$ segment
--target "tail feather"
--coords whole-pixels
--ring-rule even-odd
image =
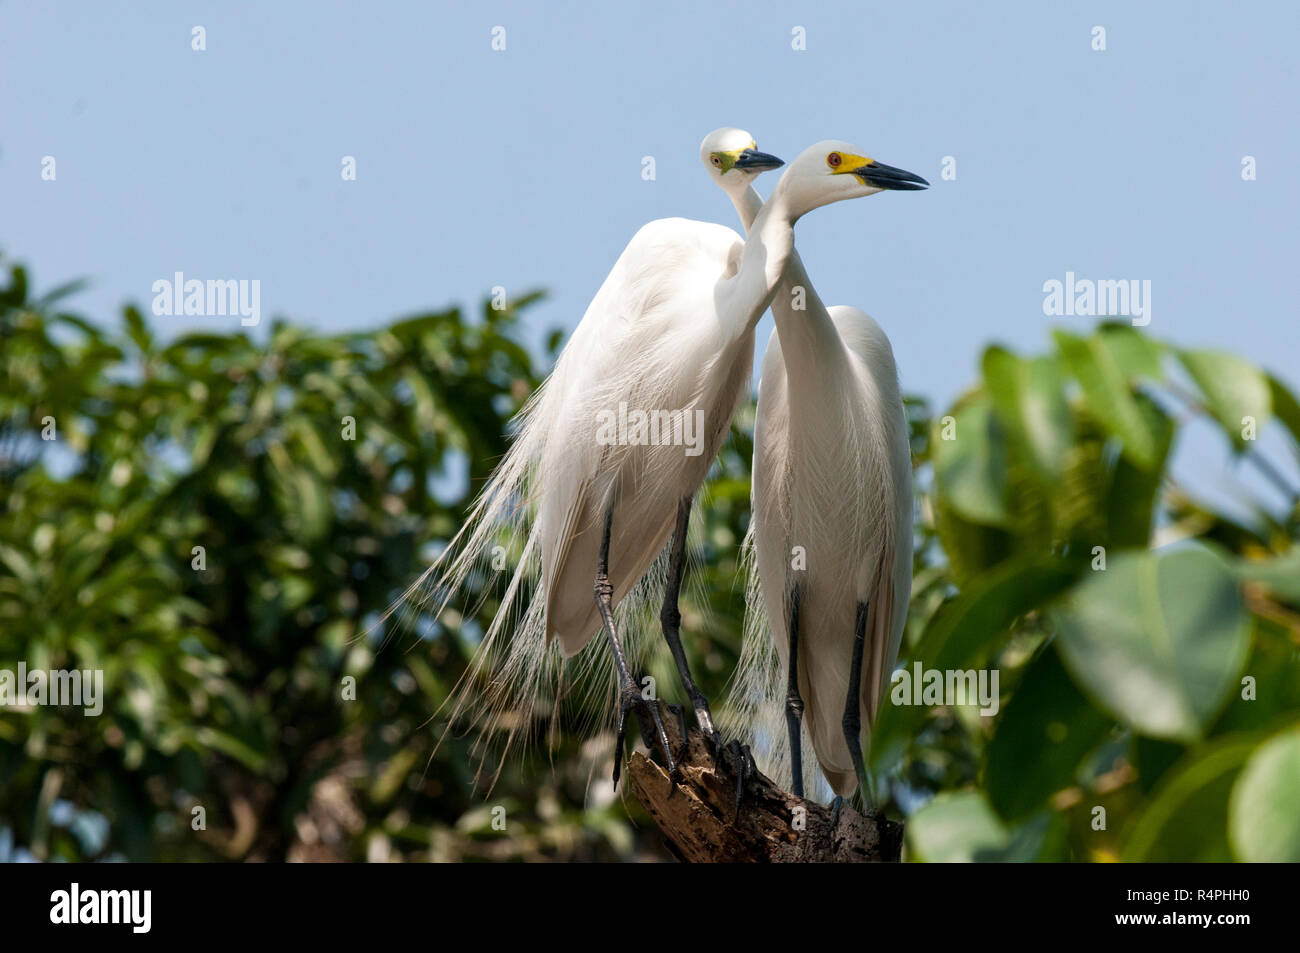
[[[474,616],[499,591],[499,604],[459,680],[433,717],[446,719],[439,746],[450,731],[461,726],[473,727],[479,780],[492,784],[514,746],[535,737],[540,726],[556,724],[562,706],[574,706],[581,729],[604,726],[617,696],[617,684],[604,639],[594,639],[566,663],[557,644],[547,645],[541,548],[538,544],[536,477],[548,412],[545,384],[519,414],[513,443],[469,513],[465,524],[430,565],[385,612],[372,630],[395,620],[397,627],[417,631],[430,620],[451,623]],[[615,617],[630,663],[639,666],[643,660],[647,616],[663,589],[664,570],[657,564],[616,606]],[[479,593],[465,605],[454,605],[472,591]],[[494,751],[497,763],[488,775]],[[513,570],[505,569],[513,557]]]

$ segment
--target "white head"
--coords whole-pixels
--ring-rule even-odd
[[[778,157],[757,151],[755,140],[748,132],[736,128],[724,127],[711,132],[701,143],[700,152],[701,160],[719,186],[732,195],[747,189],[761,172],[779,167],[784,164]]]
[[[814,209],[838,201],[866,196],[887,190],[917,190],[927,188],[929,183],[919,176],[901,169],[886,165],[866,156],[863,150],[847,142],[836,140],[825,140],[808,148],[789,164],[773,194],[774,199],[778,194],[793,221]]]

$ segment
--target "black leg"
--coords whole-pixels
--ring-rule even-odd
[[[786,718],[789,736],[792,777],[792,792],[798,797],[804,796],[801,754],[801,724],[804,706],[798,687],[798,642],[800,590],[795,586],[790,594],[789,630],[788,637],[788,670],[786,708]]]
[[[608,558],[613,516],[613,502],[611,502],[605,517],[594,587],[596,603],[611,644],[620,683],[620,703],[617,723],[616,750],[613,773],[613,780],[616,787],[620,777],[625,737],[626,717],[629,710],[636,708],[643,712],[648,709],[664,752],[670,778],[677,780],[677,767],[662,722],[657,704],[649,704],[642,698],[630,673],[614,622],[612,611],[612,587],[608,578]]]
[[[868,603],[859,603],[857,607],[853,648],[849,684],[842,723],[843,732],[850,751],[863,802],[870,809],[874,809],[864,766],[860,737],[861,727],[861,671],[864,657],[865,633],[868,611]]]
[[[691,675],[680,637],[680,623],[679,594],[684,571],[687,529],[692,499],[687,497],[679,501],[676,519],[666,592],[660,615],[664,637],[674,658],[681,682],[693,707],[699,727],[717,748],[721,744],[721,739],[713,724],[708,702]]]
[[[663,633],[674,659],[682,685],[691,702],[699,727],[712,746],[715,759],[730,759],[737,778],[735,802],[737,816],[741,807],[746,781],[757,772],[749,748],[734,741],[727,746],[713,723],[708,701],[693,679],[680,637],[681,620],[679,602],[681,584],[684,573],[688,525],[692,501],[692,497],[683,497],[678,503],[666,590],[660,616]],[[687,736],[683,722],[683,740]]]
[[[726,747],[726,751],[734,763],[737,779],[734,807],[734,818],[738,818],[742,805],[746,782],[758,772],[749,747],[734,739]]]
[[[676,718],[680,736],[683,745],[688,744],[688,726],[683,706],[673,704],[668,704],[664,707]]]

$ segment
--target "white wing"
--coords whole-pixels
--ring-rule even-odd
[[[612,691],[612,666],[597,663],[608,656],[585,652],[570,674],[562,672],[561,658],[578,654],[601,628],[592,592],[605,508],[614,500],[609,572],[620,621],[643,620],[657,591],[653,580],[637,589],[670,535],[678,500],[697,491],[726,433],[752,364],[752,332],[731,340],[715,306],[716,286],[734,274],[744,243],[731,228],[681,219],[651,221],[637,232],[612,268],[547,379],[518,417],[516,438],[455,540],[406,595],[409,610],[442,614],[474,572],[497,573],[504,585],[501,605],[452,701],[452,722],[470,715],[486,736],[501,726],[514,736],[554,699],[562,675]],[[611,412],[617,421],[621,408],[627,411],[690,411],[691,436],[698,437],[698,454],[687,455],[682,444],[630,445],[609,442],[601,430]],[[501,551],[519,559],[508,576],[490,566]],[[693,433],[697,409],[703,415],[704,433]],[[636,626],[620,625],[634,643]],[[548,650],[553,639],[561,651]]]
[[[911,469],[905,421],[890,344],[875,322],[858,309],[839,307],[824,310],[810,294],[809,312],[780,315],[795,348],[783,350],[774,336],[764,363],[755,433],[753,548],[745,648],[731,698],[763,736],[753,739],[772,754],[768,764],[783,781],[789,776],[789,751],[783,727],[789,590],[797,584],[801,591],[800,691],[804,704],[804,727],[822,771],[838,793],[849,794],[857,784],[840,725],[849,678],[854,620],[859,601],[868,604],[867,647],[863,663],[861,700],[864,728],[872,723],[897,655],[911,587]],[[801,553],[804,567],[791,567],[794,553]]]
[[[563,398],[547,411],[545,444],[538,469],[538,542],[542,553],[548,639],[558,639],[566,657],[579,651],[601,627],[591,590],[605,514],[610,501],[614,502],[609,570],[617,604],[643,576],[670,536],[679,499],[697,491],[729,425],[752,361],[752,340],[728,341],[713,304],[716,285],[730,275],[742,243],[731,229],[677,218],[651,222],[633,239],[597,295],[575,336],[580,358],[556,369],[567,385]],[[611,419],[615,425],[641,411],[660,424],[685,428],[650,445],[609,444]],[[693,456],[681,443],[689,434],[699,438]],[[694,434],[696,422],[703,420],[704,433]]]
[[[888,456],[893,512],[893,545],[882,554],[879,578],[872,596],[873,611],[868,620],[868,644],[873,651],[862,684],[863,707],[873,723],[896,663],[910,601],[912,574],[912,537],[913,501],[909,429],[899,387],[897,367],[887,335],[867,313],[848,306],[833,306],[828,311],[848,349],[857,357],[874,390]]]

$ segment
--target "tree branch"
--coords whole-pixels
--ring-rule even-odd
[[[784,791],[760,773],[751,776],[738,816],[735,809],[736,777],[729,764],[716,764],[700,731],[691,728],[683,744],[678,718],[661,707],[661,715],[681,773],[681,783],[672,786],[665,770],[638,751],[630,759],[627,776],[630,789],[655,822],[678,857],[687,862],[873,862],[901,860],[903,825],[875,813],[864,817],[846,803],[835,828],[831,829],[832,810]]]

